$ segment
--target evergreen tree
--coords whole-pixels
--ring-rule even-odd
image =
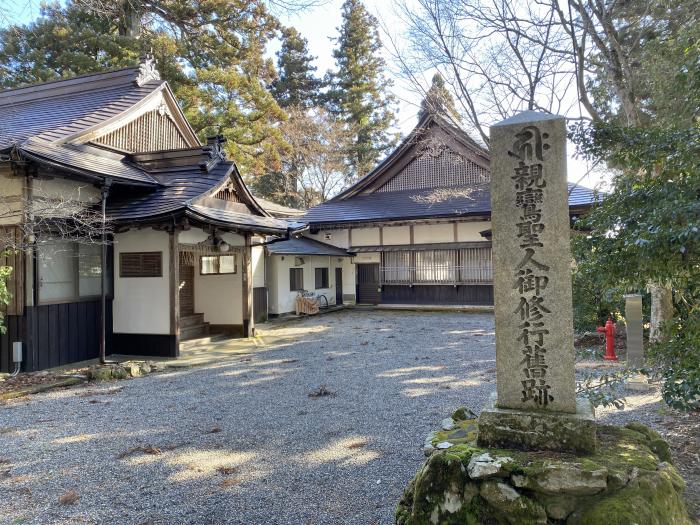
[[[139,56],[152,49],[159,62],[158,67],[163,77],[170,82],[191,123],[201,138],[221,131],[227,139],[226,150],[245,175],[255,176],[281,166],[281,157],[288,147],[278,128],[286,116],[268,90],[276,75],[273,62],[265,57],[265,46],[278,32],[278,22],[266,9],[262,0],[189,0],[177,3],[164,0],[140,1],[130,0],[126,2],[99,3],[100,11],[88,9],[89,3],[44,4],[39,18],[26,26],[13,26],[0,31],[0,71],[4,88],[137,64]]]
[[[279,105],[284,108],[293,107],[310,107],[317,102],[322,82],[315,75],[316,67],[311,64],[315,58],[308,53],[308,41],[294,28],[283,28],[282,33],[283,40],[281,49],[277,54],[278,59],[277,63],[279,78],[272,83],[272,93]]]
[[[432,83],[421,103],[421,108],[418,115],[419,121],[427,114],[437,115],[447,119],[455,124],[461,123],[461,118],[456,109],[454,100],[450,92],[446,87],[444,79],[440,73],[435,73],[432,79]]]
[[[393,106],[395,99],[387,91],[391,84],[384,74],[385,63],[380,53],[382,47],[378,30],[378,21],[370,14],[359,0],[345,0],[342,9],[343,24],[339,29],[340,35],[336,40],[337,46],[333,54],[336,61],[337,70],[329,73],[330,87],[327,97],[330,109],[344,122],[352,138],[351,145],[347,152],[347,177],[349,181],[362,177],[370,171],[382,153],[393,145],[396,139],[387,132],[394,122]]]

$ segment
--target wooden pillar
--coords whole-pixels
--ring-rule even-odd
[[[253,310],[253,284],[252,263],[251,234],[245,234],[245,246],[243,251],[242,264],[242,303],[243,337],[252,337],[255,335]]]
[[[170,333],[174,338],[174,356],[179,356],[180,321],[179,286],[180,282],[179,271],[179,257],[178,230],[174,228],[169,230],[169,273],[170,295]]]

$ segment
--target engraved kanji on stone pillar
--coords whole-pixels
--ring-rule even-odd
[[[572,308],[570,236],[566,166],[566,130],[564,117],[528,111],[492,126],[490,141],[492,181],[491,185],[497,376],[497,407],[576,413]]]

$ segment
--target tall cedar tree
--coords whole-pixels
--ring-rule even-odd
[[[323,82],[315,76],[316,67],[312,63],[315,58],[308,53],[308,41],[293,27],[282,29],[282,46],[277,55],[277,66],[279,78],[272,83],[272,93],[279,105],[284,108],[293,107],[301,107],[308,108],[316,104],[319,98],[319,91]]]
[[[191,123],[201,138],[220,132],[228,139],[225,147],[245,175],[256,176],[270,169],[279,169],[281,156],[288,147],[277,127],[287,117],[267,89],[276,77],[273,62],[264,56],[266,43],[277,34],[278,22],[266,9],[262,0],[190,0],[183,2],[152,0],[117,2],[91,2],[87,1],[43,5],[39,19],[25,26],[12,26],[0,31],[0,71],[3,88],[22,85],[137,64],[140,55],[153,49],[162,76],[171,83]]]
[[[294,28],[283,28],[282,33],[282,45],[277,54],[277,65],[279,77],[272,83],[271,92],[280,107],[284,108],[289,118],[279,128],[284,139],[290,146],[282,156],[280,169],[270,170],[254,181],[253,188],[256,194],[287,206],[297,207],[304,206],[305,201],[299,191],[304,162],[299,162],[301,151],[290,138],[289,131],[303,129],[310,117],[307,113],[318,103],[322,81],[315,77],[316,68],[312,63],[315,58],[308,53],[307,40]],[[292,139],[298,134],[292,133]]]
[[[426,114],[431,114],[440,116],[455,124],[460,124],[461,118],[456,108],[454,100],[449,90],[446,88],[444,79],[440,73],[435,73],[432,79],[432,83],[421,103],[421,107],[418,116],[419,120],[423,118]]]
[[[342,7],[343,25],[339,28],[340,36],[336,39],[337,47],[333,53],[336,63],[337,70],[329,73],[330,89],[327,95],[329,107],[345,124],[352,138],[347,154],[347,180],[351,182],[367,174],[372,168],[382,153],[394,144],[396,137],[389,134],[388,130],[393,125],[395,118],[393,107],[395,100],[387,91],[391,84],[384,74],[385,62],[380,55],[382,46],[379,36],[377,19],[369,13],[359,0],[346,0]]]

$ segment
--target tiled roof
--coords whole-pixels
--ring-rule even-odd
[[[265,245],[268,252],[274,255],[308,255],[331,256],[351,256],[346,250],[308,238],[301,237],[270,243]]]
[[[227,180],[233,168],[233,162],[220,162],[209,172],[199,170],[198,166],[193,166],[187,170],[180,170],[171,174],[155,174],[151,176],[160,184],[158,188],[144,190],[138,193],[131,190],[127,193],[122,193],[117,189],[113,190],[108,203],[107,213],[114,220],[132,220],[160,216],[186,209],[187,205],[210,191]]]
[[[24,143],[21,149],[27,157],[59,164],[68,171],[75,170],[86,176],[105,177],[111,177],[118,181],[123,181],[131,183],[143,183],[149,185],[154,185],[158,184],[157,180],[145,171],[125,161],[125,155],[88,145],[55,144],[35,139],[30,139]]]
[[[312,225],[338,223],[393,220],[405,220],[427,218],[454,217],[490,214],[490,191],[488,185],[476,186],[468,196],[461,194],[459,187],[450,197],[450,188],[446,188],[384,192],[353,196],[345,200],[329,201],[310,209],[302,219]],[[595,201],[595,195],[593,190],[569,182],[569,208],[583,207],[588,206]]]
[[[267,217],[256,215],[241,213],[224,209],[215,208],[194,204],[187,206],[190,215],[197,215],[216,223],[224,223],[239,226],[243,226],[253,231],[259,232],[278,233],[285,233],[289,230],[303,226],[301,224],[272,217]]]
[[[88,75],[9,90],[0,92],[0,150],[21,144],[31,137],[49,142],[57,141],[95,126],[121,114],[164,86],[166,81],[152,80],[139,86],[136,82],[139,72],[139,67],[110,72]]]

